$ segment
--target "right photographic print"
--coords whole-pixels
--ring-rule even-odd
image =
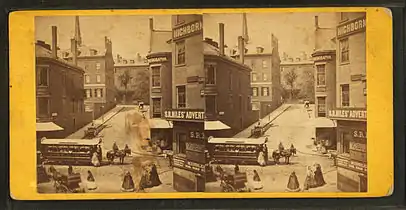
[[[269,192],[297,192],[301,191],[318,192],[367,192],[367,111],[366,52],[366,12],[337,12],[335,13],[254,13],[232,14],[203,14],[205,84],[201,93],[205,98],[205,133],[209,157],[208,161],[214,174],[220,174],[222,191],[231,192],[246,189],[237,186],[239,182],[247,184],[250,191]],[[206,190],[214,188],[207,181]]]

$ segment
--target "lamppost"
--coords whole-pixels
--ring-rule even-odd
[[[104,115],[103,111],[104,105],[103,105],[101,106],[100,107],[100,111],[102,119],[102,123],[104,123]]]
[[[269,104],[266,106],[268,107],[268,111],[271,110],[271,105]],[[269,119],[270,122],[271,120],[271,112],[268,113]]]

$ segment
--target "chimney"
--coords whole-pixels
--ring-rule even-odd
[[[153,34],[154,27],[153,24],[153,18],[149,18],[149,48],[148,52],[152,52]]]
[[[298,62],[301,60],[298,56],[296,59],[297,63]]]
[[[138,52],[137,55],[137,61],[141,62],[142,58],[141,60],[141,56]]]
[[[57,49],[58,51],[57,46],[57,28],[56,26],[52,26],[52,56],[55,60],[57,57]]]
[[[224,25],[223,23],[219,23],[219,48],[220,54],[222,57],[225,53],[224,52],[225,47],[224,42]]]
[[[258,54],[263,53],[264,49],[263,47],[258,46],[256,49],[256,50]]]
[[[121,55],[117,54],[116,59],[117,63],[120,63],[120,56]]]
[[[244,40],[242,36],[240,36],[239,35],[238,40],[239,54],[240,52],[239,58],[241,63],[244,64],[245,51],[246,51]]]
[[[125,58],[123,61],[124,64],[127,64],[127,60]]]
[[[319,27],[319,25],[318,16],[315,16],[315,28],[318,29]]]
[[[76,39],[72,38],[74,39],[71,39],[71,47],[72,57],[72,61],[74,65],[77,65],[77,43]]]
[[[285,62],[288,58],[288,56],[286,52],[283,52],[283,59]]]
[[[135,62],[132,58],[130,61],[130,64],[134,64]]]

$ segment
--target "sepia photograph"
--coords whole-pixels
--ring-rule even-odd
[[[35,16],[35,41],[37,192],[46,194],[61,193],[129,193],[224,192],[326,192],[368,192],[367,151],[366,12],[268,12],[264,13],[216,13],[159,15],[53,16]]]

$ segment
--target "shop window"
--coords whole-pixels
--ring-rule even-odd
[[[262,68],[267,68],[268,67],[267,60],[262,60]]]
[[[268,79],[267,78],[267,74],[265,73],[262,74],[263,81],[267,81]]]
[[[216,115],[216,96],[212,95],[208,95],[205,97],[206,107],[206,114],[207,112],[208,116],[211,116]]]
[[[343,84],[345,85],[341,85],[341,106],[344,107],[349,107],[350,103],[350,93],[349,84]]]
[[[253,87],[252,90],[252,95],[254,96],[258,96],[258,88],[257,87]]]
[[[101,82],[101,75],[96,75],[96,82],[99,83]]]
[[[176,64],[178,65],[185,64],[185,41],[180,41],[176,43]]]
[[[252,73],[252,80],[253,82],[257,81],[257,74],[256,73]]]
[[[38,108],[37,106],[38,114],[39,116],[43,116],[48,117],[50,112],[50,109],[49,98],[45,98],[41,97],[37,99],[38,101]]]
[[[38,85],[41,86],[48,86],[49,80],[49,68],[47,67],[40,67],[39,70],[38,81]]]
[[[180,108],[185,108],[186,106],[186,86],[178,86],[177,89],[177,107]]]
[[[318,113],[318,117],[326,117],[326,98],[324,97],[318,97],[317,100],[318,100],[317,104],[318,102],[317,109]]]
[[[267,87],[262,87],[262,96],[269,96],[269,88]]]
[[[342,147],[341,153],[348,154],[349,154],[350,150],[350,141],[352,140],[352,136],[351,136],[350,132],[347,132],[345,131],[341,133],[341,137]]]
[[[161,98],[153,98],[152,101],[153,105],[152,110],[153,108],[152,112],[153,110],[153,117],[156,118],[160,118],[161,116]]]
[[[317,85],[320,86],[325,86],[326,84],[326,71],[324,63],[323,65],[318,65],[316,66],[317,72]]]
[[[210,84],[212,85],[216,84],[216,67],[213,65],[210,65],[206,66],[206,84]]]
[[[349,61],[349,42],[348,38],[343,38],[345,39],[340,40],[340,62],[343,63],[348,63]]]
[[[178,154],[184,154],[185,156],[186,152],[186,147],[187,135],[184,133],[177,133],[177,141],[178,145],[177,150]]]
[[[156,66],[151,68],[152,72],[152,87],[160,87],[161,76],[160,72],[161,74],[160,66]]]
[[[85,75],[85,82],[86,84],[90,83],[90,76],[89,75]]]

